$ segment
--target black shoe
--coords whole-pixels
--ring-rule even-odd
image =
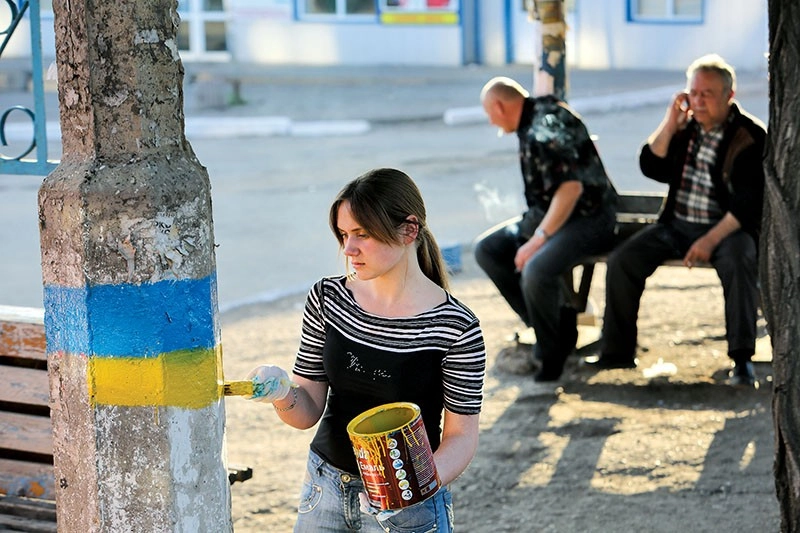
[[[554,356],[550,355],[546,356],[540,361],[541,365],[534,375],[534,382],[549,382],[558,380],[562,375],[565,364],[567,358],[567,354]]]
[[[583,366],[589,368],[598,370],[615,369],[633,369],[637,367],[637,360],[634,358],[632,359],[606,355],[601,355],[599,356],[590,356],[583,359]]]
[[[734,363],[734,368],[730,371],[728,382],[730,385],[751,387],[755,385],[756,379],[752,362],[748,361]]]
[[[560,368],[555,367],[555,365],[548,366],[543,364],[539,369],[534,376],[534,382],[548,382],[557,381],[561,376],[563,372],[563,366]]]

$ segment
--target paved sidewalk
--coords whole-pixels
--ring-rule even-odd
[[[360,119],[376,123],[440,120],[453,109],[479,109],[478,96],[483,84],[494,76],[508,76],[531,88],[534,69],[526,65],[443,67],[397,66],[375,67],[311,67],[244,65],[186,64],[186,116],[286,116],[299,121]],[[658,70],[572,70],[568,74],[568,100],[580,113],[596,113],[636,107],[656,103],[660,105],[684,83],[685,72]],[[245,105],[228,107],[223,110],[203,109],[197,96],[204,84],[226,84],[227,94],[232,93],[232,85],[227,80],[238,80]],[[763,90],[766,86],[766,72],[739,72],[739,91]]]

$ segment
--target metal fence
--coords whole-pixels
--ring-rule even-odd
[[[10,24],[0,32],[0,61],[3,61],[2,55],[20,23],[27,15],[30,29],[31,59],[31,90],[33,94],[33,109],[24,105],[13,105],[4,110],[0,117],[0,174],[47,175],[58,165],[58,161],[49,160],[47,154],[47,140],[42,51],[40,8],[39,0],[5,0],[5,8],[10,10]],[[7,126],[11,123],[10,117],[21,114],[23,119],[29,119],[33,127],[30,142],[23,141],[20,146],[15,146],[13,154],[4,153],[8,147]]]

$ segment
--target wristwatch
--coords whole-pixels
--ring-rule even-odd
[[[542,237],[545,241],[549,240],[551,236],[542,228],[541,227],[537,227],[534,233],[534,236],[537,236]]]

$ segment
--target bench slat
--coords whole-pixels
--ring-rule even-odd
[[[32,533],[57,533],[57,523],[49,523],[38,520],[33,521],[26,518],[22,518],[0,514],[0,531],[12,531]]]
[[[8,366],[0,366],[6,386],[0,387],[0,403],[5,402],[38,406],[49,406],[49,391],[48,376],[46,371]]]
[[[6,306],[0,306],[0,356],[8,356],[41,360],[46,360],[46,344],[42,310],[26,308],[17,308]]]
[[[0,449],[19,450],[25,452],[53,456],[51,421],[49,417],[34,416],[0,411]]]
[[[56,523],[56,505],[55,501],[42,499],[34,499],[25,497],[9,496],[0,496],[0,512],[8,516],[26,517],[29,521],[42,521]]]
[[[654,214],[659,212],[666,197],[666,193],[626,193],[619,194],[617,201],[617,211],[621,213],[641,213]]]
[[[28,307],[16,306],[0,305],[0,321],[7,322],[15,322],[37,324],[43,324],[44,318],[44,309],[37,307]]]
[[[16,496],[22,496],[30,498],[39,498],[50,500],[55,500],[55,486],[53,465],[49,465],[6,459],[0,459],[0,493]]]
[[[0,458],[0,494],[5,494],[45,500],[55,500],[55,491],[54,470],[52,465],[5,459]],[[232,486],[235,482],[243,482],[252,478],[252,468],[244,466],[228,466],[228,473],[229,482]],[[3,500],[0,496],[0,514],[3,513],[2,504]]]

